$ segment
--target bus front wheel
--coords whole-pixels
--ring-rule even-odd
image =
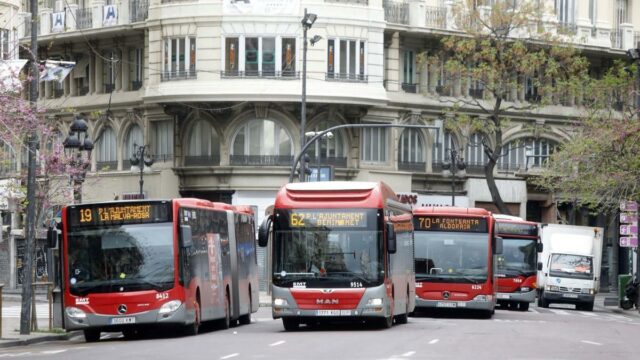
[[[100,340],[100,332],[99,330],[91,329],[85,329],[84,332],[85,341],[89,343],[90,342],[96,342]]]
[[[300,323],[298,319],[283,317],[282,320],[285,331],[294,331],[298,330],[299,326]]]

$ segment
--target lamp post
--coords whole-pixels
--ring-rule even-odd
[[[317,19],[317,15],[312,13],[308,13],[306,7],[304,11],[304,16],[301,22],[303,29],[303,38],[302,83],[301,110],[301,130],[300,134],[301,138],[301,148],[305,146],[306,141],[305,137],[306,117],[306,81],[307,49],[307,32],[313,25]],[[306,173],[305,169],[301,165],[299,172],[299,178],[300,182],[304,182]],[[312,40],[312,46],[316,42],[320,40],[320,36],[315,36]]]
[[[452,146],[450,150],[450,155],[451,163],[445,163],[443,167],[449,169],[451,173],[451,186],[452,206],[455,206],[455,179],[457,172],[466,169],[466,164],[464,163],[464,159],[460,156],[459,152]]]
[[[149,145],[138,145],[134,143],[133,145],[134,151],[130,160],[132,167],[132,171],[135,171],[135,166],[139,166],[140,181],[139,179],[140,190],[139,194],[141,199],[145,198],[144,197],[143,188],[144,179],[143,181],[144,168],[152,166],[154,162],[153,158],[148,155]]]
[[[82,183],[84,182],[87,170],[90,164],[91,154],[94,147],[93,143],[87,134],[88,128],[87,122],[81,116],[76,116],[70,128],[69,136],[65,139],[63,143],[65,151],[71,158],[70,163],[71,167],[70,176],[70,181],[73,186],[73,191],[74,203],[82,203]],[[86,152],[86,160],[82,154]]]

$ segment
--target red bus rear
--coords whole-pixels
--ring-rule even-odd
[[[445,308],[479,310],[489,317],[494,313],[497,286],[494,276],[494,250],[500,250],[501,245],[495,241],[493,234],[493,218],[488,210],[473,208],[438,207],[421,207],[413,210],[415,238],[416,309]]]
[[[188,334],[196,334],[202,321],[219,320],[222,327],[227,327],[233,322],[249,323],[258,306],[258,285],[254,219],[250,212],[225,204],[196,199],[177,199],[173,200],[137,200],[74,205],[62,208],[62,245],[63,327],[68,330],[84,330],[86,341],[98,341],[102,331],[122,331],[127,337],[137,335],[140,331],[162,325],[180,326]]]
[[[537,223],[526,221],[521,218],[511,216],[494,214],[495,222],[495,234],[503,239],[503,254],[498,257],[497,266],[498,288],[497,300],[501,306],[524,311],[528,310],[529,304],[535,301],[536,294],[537,250],[539,246],[539,228]]]

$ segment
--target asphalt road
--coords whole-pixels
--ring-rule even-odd
[[[22,347],[0,349],[0,358],[75,359],[83,360],[118,359],[205,359],[209,360],[242,359],[301,359],[305,360],[368,359],[376,360],[421,359],[640,359],[640,348],[637,344],[640,333],[640,317],[617,314],[605,309],[596,309],[593,313],[564,308],[543,309],[532,306],[528,312],[497,310],[495,316],[489,320],[464,314],[423,314],[409,319],[409,323],[384,330],[353,325],[324,326],[312,329],[303,328],[296,332],[284,332],[281,321],[271,319],[270,308],[262,308],[254,315],[252,324],[224,330],[209,331],[193,337],[156,336],[139,340],[125,340],[119,333],[104,333],[100,342],[87,344],[81,336],[68,341],[52,342]]]

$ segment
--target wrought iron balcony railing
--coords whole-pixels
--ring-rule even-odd
[[[249,78],[253,79],[258,78],[281,79],[289,80],[294,79],[300,79],[300,71],[289,71],[285,70],[283,71],[223,71],[220,72],[221,78]]]
[[[242,166],[255,166],[253,165],[262,166],[290,166],[293,160],[293,156],[287,155],[230,155],[230,161],[231,165]]]
[[[422,173],[426,172],[426,162],[417,162],[399,161],[398,164],[398,170],[416,172],[422,172]]]
[[[220,155],[187,155],[184,159],[184,166],[219,166],[220,162]]]
[[[409,25],[409,4],[405,2],[394,1],[388,0],[383,0],[383,5],[385,16],[385,20],[390,23]]]

